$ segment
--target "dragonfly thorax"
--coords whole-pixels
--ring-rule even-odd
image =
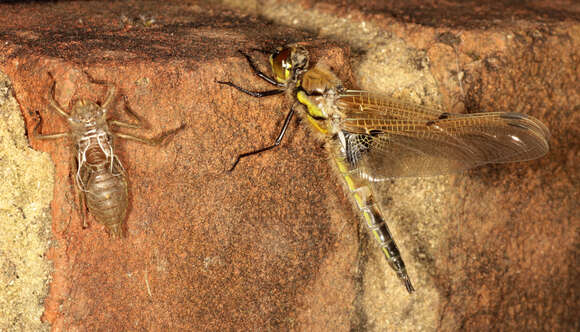
[[[309,115],[316,120],[335,120],[341,117],[341,113],[336,104],[336,99],[343,90],[341,81],[328,69],[324,66],[318,65],[308,71],[303,76],[300,89],[297,95],[298,100],[306,106],[307,106]]]
[[[302,78],[301,85],[302,89],[309,95],[326,95],[334,93],[338,93],[338,91],[342,90],[342,82],[324,65],[319,64],[305,73]]]

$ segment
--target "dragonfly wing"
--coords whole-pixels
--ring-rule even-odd
[[[367,93],[356,98],[367,97],[367,102],[363,104],[362,99],[354,102],[352,97],[340,98],[338,104],[345,113],[345,118],[341,125],[347,144],[346,153],[348,162],[358,169],[365,178],[377,181],[395,177],[418,176],[431,176],[458,172],[474,167],[490,163],[500,163],[529,160],[539,158],[548,152],[549,131],[542,122],[532,117],[518,113],[483,113],[466,115],[445,113],[435,109],[407,104]]]

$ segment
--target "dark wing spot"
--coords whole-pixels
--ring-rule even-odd
[[[500,114],[500,118],[505,119],[509,119],[518,120],[522,119],[527,118],[527,116],[521,113],[507,112],[508,113],[504,113]]]

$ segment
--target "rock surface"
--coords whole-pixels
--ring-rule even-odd
[[[30,148],[26,139],[23,118],[9,78],[0,71],[0,168],[1,172],[0,189],[0,331],[46,331],[50,326],[40,320],[44,310],[43,302],[47,295],[51,269],[50,263],[45,255],[51,241],[50,208],[54,183],[54,168],[48,155]]]
[[[91,2],[0,4],[0,69],[10,77],[29,131],[42,118],[42,133],[66,132],[66,123],[48,108],[47,96],[54,77],[56,81],[56,98],[67,110],[78,97],[102,102],[106,88],[90,82],[88,76],[115,84],[133,110],[148,122],[148,129],[130,133],[151,137],[185,123],[187,127],[161,148],[118,139],[117,152],[129,175],[131,197],[126,240],[112,240],[94,220],[88,230],[81,227],[73,183],[70,142],[30,140],[33,147],[51,154],[56,168],[52,220],[54,244],[49,253],[55,267],[43,318],[56,330],[387,330],[468,330],[577,329],[578,295],[578,171],[579,39],[578,8],[563,2],[559,5],[516,7],[506,2],[434,5],[335,1],[313,2],[227,1],[223,3]],[[340,184],[333,176],[323,149],[304,123],[293,122],[281,148],[243,160],[233,172],[226,172],[237,154],[273,143],[291,101],[282,97],[255,99],[214,83],[216,79],[230,80],[252,89],[263,90],[269,87],[252,74],[237,50],[264,49],[303,40],[318,61],[325,61],[352,87],[366,88],[463,113],[494,110],[519,111],[542,119],[552,131],[551,153],[538,161],[485,167],[459,175],[426,179],[399,179],[382,188],[384,206],[418,292],[408,296],[361,227]],[[116,98],[114,116],[125,119],[122,97]],[[255,56],[265,65],[267,59],[256,51]]]

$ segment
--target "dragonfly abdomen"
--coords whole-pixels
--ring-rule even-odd
[[[351,194],[362,215],[369,230],[377,241],[390,266],[397,274],[399,278],[404,284],[409,293],[412,293],[414,290],[399,250],[388,228],[387,224],[379,207],[375,202],[373,193],[368,181],[359,177],[353,177],[352,174],[355,174],[348,163],[339,159],[335,159],[339,170],[344,179]]]

